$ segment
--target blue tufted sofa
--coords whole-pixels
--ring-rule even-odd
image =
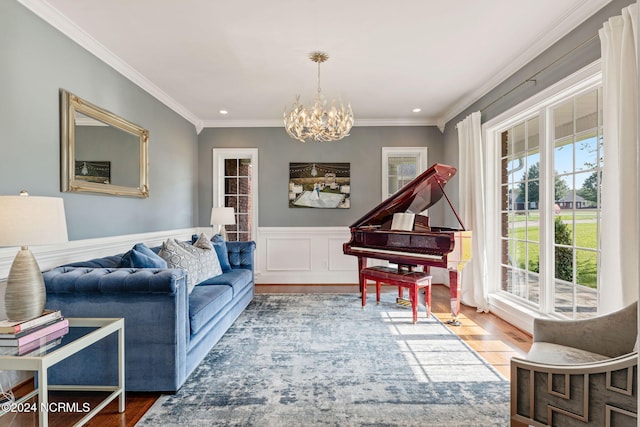
[[[43,274],[47,293],[46,309],[60,309],[65,317],[123,317],[125,321],[125,386],[127,391],[151,391],[176,392],[192,372],[252,300],[254,295],[254,242],[226,242],[230,267],[221,275],[199,282],[189,295],[187,287],[187,272],[181,269],[135,268],[118,268],[124,253],[54,268]],[[95,344],[86,350],[49,369],[49,384],[117,384],[116,335]],[[161,247],[150,248],[157,253]]]

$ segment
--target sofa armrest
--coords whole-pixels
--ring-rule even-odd
[[[255,241],[231,241],[226,243],[228,256],[230,264],[232,268],[242,268],[254,271],[254,253],[256,246]]]
[[[158,269],[110,268],[66,267],[59,267],[43,273],[47,293],[98,293],[103,294],[126,293],[159,293],[176,294],[176,287],[186,284],[186,273],[179,269]]]
[[[593,318],[577,320],[555,320],[538,318],[534,320],[533,341],[553,343],[604,355],[610,357],[616,357],[633,351],[637,335],[637,302],[615,312]]]
[[[151,269],[59,267],[43,273],[47,293],[46,308],[60,310],[65,317],[125,318],[125,386],[128,391],[176,391],[186,379],[187,349],[189,338],[187,274],[181,269]],[[103,368],[107,366],[116,366],[115,351],[116,340],[109,338],[98,343],[51,368],[49,376],[51,384],[112,385],[117,382],[117,370]]]

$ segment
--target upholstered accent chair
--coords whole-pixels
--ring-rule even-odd
[[[524,358],[511,358],[511,422],[513,426],[527,425],[538,426],[637,426],[637,371],[638,361],[637,336],[637,314],[638,306],[636,302],[616,312],[588,319],[569,321],[564,320],[534,319],[533,346]]]

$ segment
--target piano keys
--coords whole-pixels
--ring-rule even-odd
[[[401,268],[412,269],[421,265],[428,274],[430,267],[438,267],[447,269],[449,273],[450,289],[450,300],[452,319],[446,322],[455,325],[460,325],[458,319],[460,308],[460,273],[471,257],[471,244],[472,232],[465,229],[460,217],[447,196],[444,187],[457,171],[454,167],[442,164],[435,164],[387,199],[372,209],[351,226],[351,240],[343,245],[343,253],[357,257],[359,271],[367,267],[367,258],[381,259],[397,265]],[[441,200],[444,195],[461,228],[432,227],[429,223],[429,217],[422,213]],[[362,290],[363,283],[359,283]]]

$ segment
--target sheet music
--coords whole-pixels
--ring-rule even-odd
[[[413,229],[415,218],[415,213],[394,213],[391,226],[391,230],[408,231],[412,231]]]

